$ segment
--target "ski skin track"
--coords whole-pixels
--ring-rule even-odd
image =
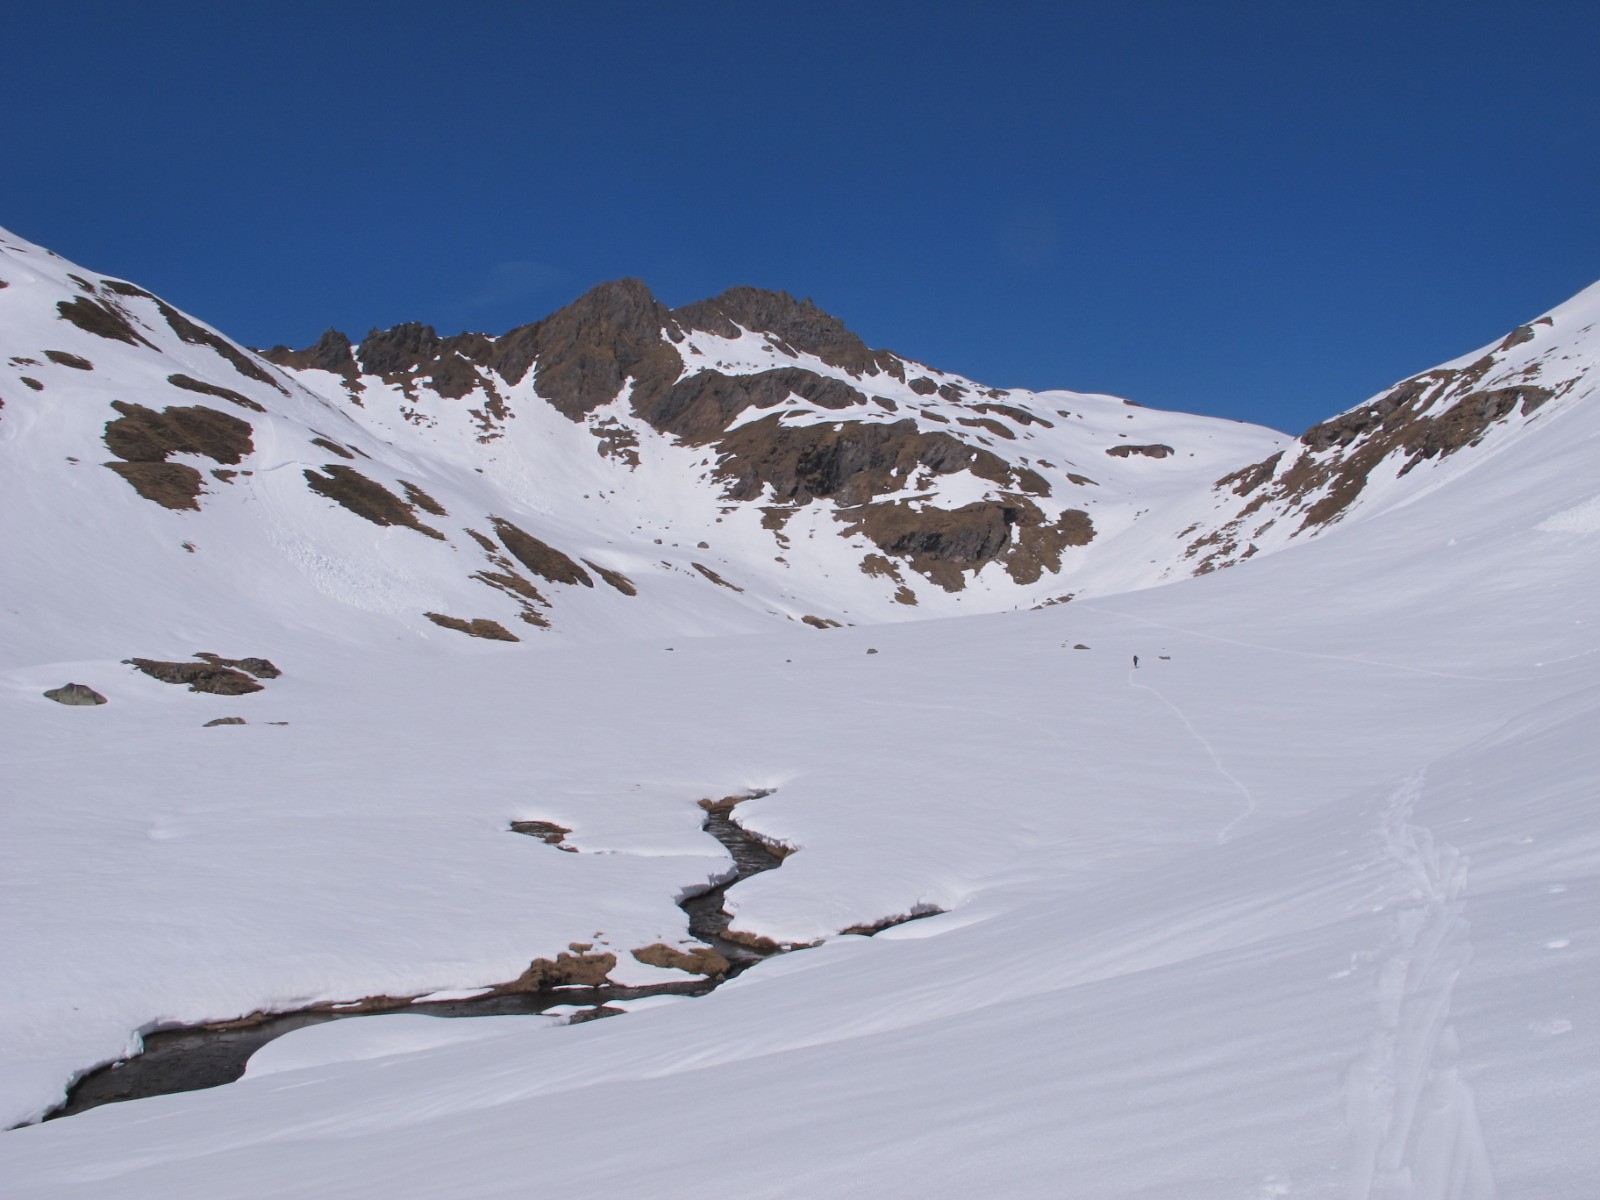
[[[1351,1165],[1349,1200],[1495,1200],[1498,1194],[1473,1092],[1458,1070],[1459,1041],[1451,1021],[1451,1000],[1458,980],[1472,957],[1470,927],[1463,915],[1469,860],[1410,818],[1423,790],[1426,772],[1419,771],[1394,791],[1384,808],[1378,833],[1386,856],[1407,886],[1407,896],[1395,907],[1389,942],[1378,951],[1376,1020],[1369,1048],[1345,1077]]]
[[[1207,754],[1215,771],[1237,791],[1244,800],[1245,808],[1218,831],[1216,840],[1219,845],[1228,842],[1237,827],[1256,813],[1258,806],[1257,801],[1247,786],[1226,768],[1209,740],[1197,730],[1184,711],[1156,688],[1138,681],[1134,674],[1139,668],[1129,670],[1128,681],[1130,687],[1147,692],[1155,697],[1180,720],[1189,734]]]

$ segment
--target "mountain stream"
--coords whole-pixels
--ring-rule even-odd
[[[742,880],[779,866],[787,850],[769,846],[732,819],[732,808],[741,800],[767,792],[702,803],[707,812],[701,828],[729,850],[734,866],[728,878],[679,899],[691,934],[725,957],[730,968],[719,976],[644,986],[565,986],[529,992],[494,992],[466,999],[412,1002],[398,999],[341,1006],[323,1004],[301,1010],[158,1030],[145,1034],[141,1053],[88,1071],[71,1085],[65,1102],[45,1115],[44,1121],[72,1115],[109,1103],[214,1087],[240,1079],[251,1056],[269,1042],[293,1030],[331,1021],[399,1011],[446,1018],[538,1014],[559,1006],[582,1006],[569,1023],[620,1014],[610,1003],[658,995],[704,995],[765,957],[800,947],[782,946],[761,938],[734,939],[727,936],[731,915],[723,908],[726,891]]]

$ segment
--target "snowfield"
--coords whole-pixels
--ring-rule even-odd
[[[692,637],[693,593],[671,593],[637,636],[620,636],[612,616],[521,647],[419,636],[382,614],[381,598],[427,585],[347,576],[336,546],[301,564],[318,586],[250,592],[250,554],[228,560],[248,601],[219,612],[207,577],[190,603],[116,553],[127,532],[98,533],[8,499],[30,573],[6,581],[0,688],[5,795],[0,811],[0,1099],[7,1123],[30,1122],[59,1102],[74,1075],[137,1050],[138,1031],[312,1003],[486,987],[580,942],[615,952],[619,981],[670,978],[629,951],[688,939],[677,897],[729,870],[696,801],[771,789],[737,809],[741,823],[795,852],[728,893],[736,929],[813,947],[765,960],[708,996],[647,1002],[614,1019],[358,1017],[287,1034],[227,1087],[118,1104],[0,1134],[0,1189],[7,1197],[334,1198],[571,1196],[1328,1198],[1578,1198],[1600,1187],[1600,818],[1600,713],[1599,400],[1586,380],[1531,422],[1433,467],[1416,499],[1355,514],[1321,536],[1213,575],[1045,608],[817,629],[720,616]],[[195,695],[119,664],[162,647],[269,656],[285,673],[247,697]],[[111,703],[70,709],[39,698],[68,679],[95,686]],[[558,823],[573,854],[508,831],[513,819]],[[1586,329],[1568,336],[1566,369],[1582,377],[1600,353]],[[866,938],[839,931],[930,907],[945,911]],[[69,561],[80,543],[113,558],[103,577]],[[35,576],[53,552],[73,588]],[[1600,292],[1572,301],[1593,325]],[[292,504],[264,486],[250,503]]]

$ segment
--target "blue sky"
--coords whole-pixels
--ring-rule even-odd
[[[396,3],[28,4],[9,9],[0,92],[7,166],[0,223],[92,268],[131,277],[249,344],[307,344],[331,323],[353,335],[405,320],[496,332],[546,314],[602,279],[638,275],[669,305],[746,283],[812,297],[869,341],[994,385],[1113,391],[1150,405],[1249,419],[1295,432],[1407,374],[1472,349],[1600,278],[1600,101],[1594,83],[1600,4],[1418,3],[691,4]]]

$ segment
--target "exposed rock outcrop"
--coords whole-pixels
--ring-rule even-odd
[[[259,679],[271,680],[281,677],[282,673],[275,665],[265,658],[257,657],[248,657],[236,659],[227,659],[210,652],[197,652],[194,657],[214,665],[243,671]]]
[[[1397,383],[1376,398],[1309,428],[1291,448],[1221,477],[1214,487],[1249,500],[1231,519],[1191,540],[1185,552],[1199,574],[1243,560],[1259,551],[1255,539],[1280,521],[1294,534],[1313,533],[1341,519],[1365,490],[1375,471],[1401,478],[1428,460],[1441,459],[1481,442],[1491,428],[1516,416],[1528,417],[1577,381],[1575,377],[1553,388],[1532,382],[1541,372],[1541,362],[1507,354],[1537,337],[1537,327],[1552,324],[1548,317],[1514,329],[1494,348],[1463,367],[1439,367]]]
[[[277,365],[297,369],[311,369],[327,371],[341,377],[349,388],[360,389],[359,372],[352,343],[346,334],[329,327],[312,346],[296,351],[280,344],[263,352],[262,356]]]
[[[1104,452],[1112,457],[1127,458],[1138,455],[1155,459],[1163,459],[1171,456],[1174,452],[1172,447],[1163,444],[1129,445],[1112,446]]]
[[[103,437],[107,448],[122,461],[104,464],[120,475],[145,498],[171,509],[198,510],[202,479],[198,470],[190,466],[165,462],[169,455],[182,453],[203,456],[223,464],[238,464],[253,450],[252,427],[239,418],[203,406],[169,407],[159,412],[137,404],[113,400],[112,407],[122,415],[106,424]]]
[[[80,296],[71,301],[59,301],[56,308],[61,317],[86,332],[104,338],[154,348],[150,342],[136,331],[126,316],[101,300]]]
[[[662,335],[672,316],[640,280],[628,279],[599,285],[543,321],[496,356],[495,364],[512,383],[524,376],[529,363],[521,361],[527,349],[535,352],[539,363],[534,383],[537,393],[570,418],[577,419],[615,398],[628,378],[634,378],[633,406],[643,413],[655,407],[660,392],[669,388],[683,370],[682,357]]]
[[[386,488],[349,467],[341,464],[328,464],[323,467],[324,475],[308,468],[302,473],[311,490],[330,499],[369,522],[381,526],[404,526],[437,540],[444,541],[444,534],[420,521],[416,514],[416,506],[395,495]]]
[[[44,697],[66,706],[95,706],[107,704],[107,698],[87,685],[71,682],[59,687],[42,692]]]
[[[607,952],[560,952],[555,959],[535,958],[516,980],[501,986],[498,991],[511,993],[540,991],[562,986],[578,986],[597,987],[607,985],[609,972],[615,968],[617,960],[614,954]]]
[[[730,376],[714,370],[700,371],[667,388],[634,389],[633,406],[636,412],[658,430],[692,441],[710,441],[725,432],[734,418],[749,408],[771,408],[794,396],[822,408],[841,410],[868,403],[865,395],[841,381],[800,368],[779,368],[754,374]]]
[[[462,619],[435,612],[424,612],[424,616],[436,625],[461,632],[476,638],[501,641],[516,642],[520,639],[497,622],[487,618]]]
[[[660,943],[634,949],[631,955],[639,962],[662,968],[679,970],[691,974],[707,976],[721,976],[731,968],[728,960],[710,946],[698,945],[686,950]]]
[[[168,382],[177,388],[226,400],[239,406],[258,413],[263,413],[267,410],[262,405],[234,390],[197,380],[185,374],[177,373],[168,376]]]
[[[187,685],[192,692],[231,696],[243,695],[263,690],[262,685],[243,671],[209,662],[183,662],[130,658],[123,662],[164,683]]]
[[[839,320],[817,307],[810,299],[798,300],[783,291],[774,292],[750,287],[735,287],[709,300],[697,302],[673,311],[671,317],[682,326],[728,337],[737,336],[739,327],[769,335],[769,340],[782,352],[811,354],[830,365],[840,367],[857,376],[886,373],[902,380],[905,374],[898,358],[886,350],[872,350]]]

